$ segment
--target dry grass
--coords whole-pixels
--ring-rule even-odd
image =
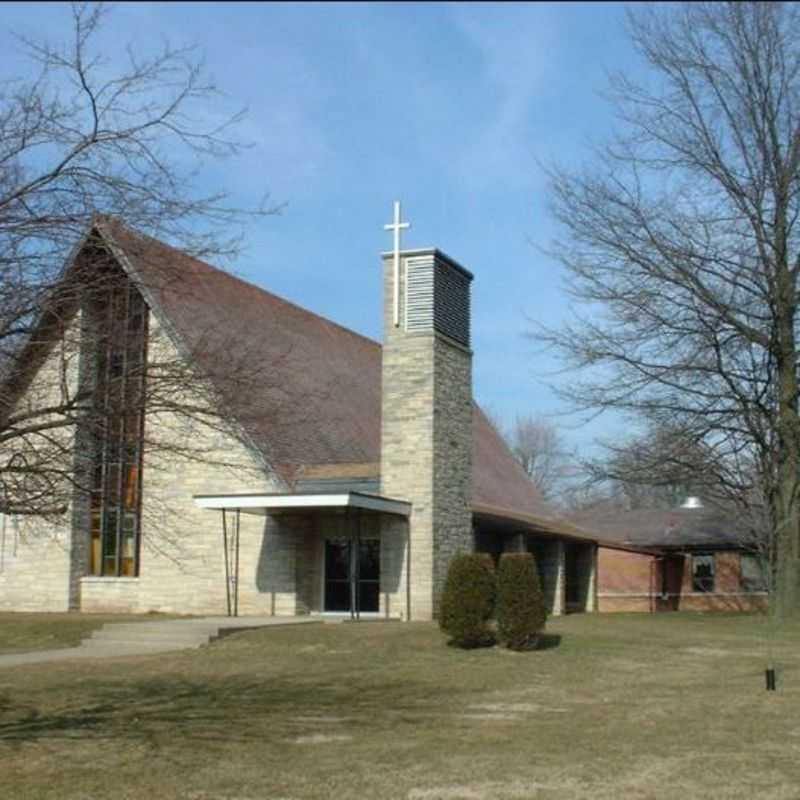
[[[707,797],[782,800],[800,797],[800,627],[782,633],[776,649],[783,667],[781,692],[764,692],[764,623],[756,617],[716,615],[608,616],[572,616],[549,623],[545,650],[518,654],[496,649],[462,652],[447,648],[435,626],[422,624],[302,626],[237,634],[204,649],[165,656],[54,664],[0,671],[0,757],[3,797],[39,799],[157,798],[161,800],[295,800],[311,798],[405,798],[416,800],[518,800]]]

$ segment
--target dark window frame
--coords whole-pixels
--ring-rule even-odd
[[[707,552],[705,553],[696,553],[692,554],[692,586],[693,592],[700,593],[714,593],[715,589],[716,571],[716,560],[714,552]],[[710,566],[710,570],[701,575],[698,574],[698,568]],[[700,559],[704,560],[700,564]]]

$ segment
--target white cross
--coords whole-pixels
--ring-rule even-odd
[[[394,299],[393,314],[395,327],[399,326],[399,274],[400,252],[400,236],[401,230],[410,228],[410,223],[401,221],[400,201],[394,201],[394,219],[393,223],[384,225],[384,229],[393,231],[394,281]]]

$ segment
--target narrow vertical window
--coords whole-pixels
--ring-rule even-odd
[[[90,573],[99,576],[132,577],[138,575],[141,525],[141,490],[147,326],[147,309],[140,294],[129,280],[122,278],[113,281],[96,297],[93,305],[95,365],[95,420],[93,442],[92,489],[90,503]]]

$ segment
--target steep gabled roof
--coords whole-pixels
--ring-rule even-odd
[[[288,481],[301,476],[304,468],[318,473],[322,465],[340,465],[344,474],[359,465],[372,474],[380,460],[381,383],[381,345],[373,341],[156,240],[131,231],[116,220],[105,219],[96,225],[114,254],[139,280],[152,307],[201,363],[201,368],[213,377],[232,342],[253,354],[253,366],[264,371],[258,414],[249,403],[246,413],[239,415],[237,398],[229,398],[232,416],[237,416],[267,460]],[[475,404],[473,432],[473,504],[549,518],[553,514],[481,410]]]

